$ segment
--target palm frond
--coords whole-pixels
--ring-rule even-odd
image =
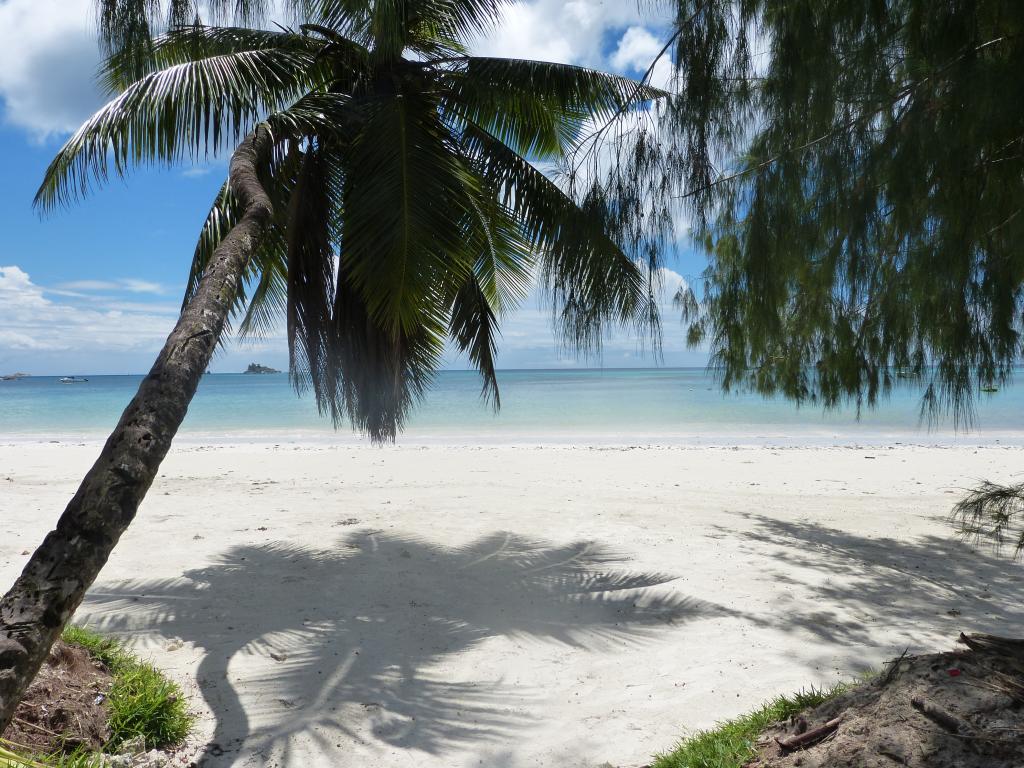
[[[1015,558],[1024,558],[1024,483],[1005,485],[985,481],[972,490],[954,506],[951,516],[962,538],[979,543],[984,542],[999,551],[1009,538],[1012,544]]]
[[[452,94],[445,100],[445,107],[483,127],[524,156],[562,157],[580,137],[583,128],[591,119],[608,119],[667,95],[662,91],[624,77],[572,65],[524,60],[481,57],[470,57],[439,73],[439,79]]]
[[[514,309],[526,298],[533,280],[537,259],[531,244],[505,205],[498,200],[492,190],[487,190],[482,179],[484,191],[474,205],[475,215],[469,222],[467,231],[464,237],[470,251],[479,254],[474,270],[474,276],[490,304],[499,315]]]
[[[267,19],[274,8],[273,0],[151,0],[97,0],[97,19],[101,47],[108,56],[117,56],[124,71],[131,73],[127,81],[133,82],[149,72],[153,38],[167,30],[191,24],[201,23],[201,12],[206,12],[208,23],[221,24],[234,23],[252,27]]]
[[[324,369],[330,364],[333,287],[335,258],[332,246],[332,223],[336,216],[337,202],[331,195],[332,186],[329,182],[331,170],[324,152],[315,145],[309,145],[302,154],[301,168],[290,201],[287,226],[287,332],[290,355],[290,373],[297,390],[302,391],[311,381],[319,403],[323,403],[327,397],[323,391]]]
[[[482,397],[491,403],[496,411],[500,406],[500,395],[495,367],[495,356],[497,349],[497,318],[492,304],[475,275],[470,275],[456,294],[452,307],[449,332],[458,349],[466,353],[483,378]]]
[[[539,251],[541,276],[551,297],[562,342],[568,349],[586,354],[599,351],[603,335],[609,325],[631,325],[656,340],[659,332],[658,309],[645,271],[608,236],[602,211],[585,210],[540,171],[480,126],[469,124],[463,137],[467,153],[473,158],[479,173],[502,199],[529,242]]]
[[[359,107],[347,94],[315,91],[303,96],[286,108],[269,115],[265,121],[272,132],[276,135],[329,137],[334,140],[346,143],[352,140],[361,128],[361,117]]]
[[[171,67],[217,56],[254,51],[293,51],[316,57],[326,45],[323,41],[289,30],[264,30],[241,27],[220,27],[192,24],[175,28],[153,39],[141,72],[135,55],[130,50],[113,53],[102,63],[99,74],[99,82],[112,96],[122,92],[144,76]]]
[[[98,111],[65,144],[49,166],[34,203],[45,210],[74,200],[86,193],[90,182],[103,183],[112,171],[122,176],[130,164],[172,163],[186,157],[195,158],[223,147],[225,143],[237,141],[257,123],[261,115],[281,108],[318,83],[309,79],[314,57],[306,51],[257,50],[221,55],[176,65],[146,76]]]
[[[393,441],[405,423],[411,408],[423,395],[439,365],[444,346],[446,325],[429,307],[422,310],[422,321],[407,330],[381,327],[363,300],[363,296],[350,279],[342,257],[339,270],[332,314],[333,328],[330,354],[331,364],[325,367],[317,402],[322,412],[329,413],[337,426],[346,416],[355,428],[365,433],[375,442]]]
[[[466,40],[489,31],[500,22],[504,9],[512,4],[512,0],[419,0],[414,5],[419,18],[445,28],[454,39]]]
[[[456,146],[441,123],[432,99],[417,95],[383,97],[367,109],[363,130],[348,150],[342,241],[347,274],[365,298],[367,308],[384,329],[409,331],[423,319],[421,313],[442,274],[454,275],[457,281],[471,273],[478,254],[470,253],[461,235],[467,219],[474,215],[473,201],[478,193],[476,177],[461,164]]]

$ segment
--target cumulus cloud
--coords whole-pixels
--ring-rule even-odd
[[[657,5],[652,3],[641,12],[640,4],[629,0],[610,1],[606,0],[520,0],[506,9],[501,25],[474,46],[475,51],[483,55],[526,58],[556,61],[594,67],[606,66],[609,38],[627,28],[637,26],[656,15]]]
[[[32,136],[39,139],[72,131],[102,103],[102,95],[95,81],[95,75],[99,61],[92,0],[6,0],[0,3],[0,96],[3,102],[3,118],[5,122],[24,129]]]
[[[28,273],[17,266],[0,266],[0,315],[3,319],[3,327],[0,331],[0,363],[17,362],[38,371],[38,367],[53,368],[53,362],[69,356],[79,360],[84,355],[100,358],[107,354],[156,351],[171,328],[177,315],[175,305],[132,304],[82,305],[63,300],[56,301],[46,296],[46,290],[32,281]]]
[[[610,59],[612,66],[620,70],[641,73],[645,71],[663,47],[663,43],[644,27],[634,26],[627,29],[619,41],[616,49]]]

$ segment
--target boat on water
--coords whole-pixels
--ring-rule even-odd
[[[61,377],[58,381],[63,384],[85,383],[90,382],[88,378],[72,376],[68,377]]]

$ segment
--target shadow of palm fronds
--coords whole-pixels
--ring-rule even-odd
[[[797,598],[763,621],[787,632],[807,632],[824,642],[847,648],[877,646],[881,632],[898,632],[906,636],[900,641],[918,648],[929,630],[947,624],[950,643],[960,630],[1018,634],[1024,623],[1024,585],[1022,566],[990,551],[973,550],[950,536],[925,535],[909,539],[862,535],[808,521],[788,521],[752,513],[732,513],[745,521],[742,529],[720,526],[718,533],[746,542],[747,551],[758,559],[756,566],[764,577],[791,588]]]
[[[106,631],[148,631],[189,641],[205,653],[198,670],[198,685],[217,718],[214,753],[245,745],[246,752],[272,753],[287,765],[299,735],[318,752],[336,748],[339,736],[437,753],[447,745],[501,740],[527,721],[528,704],[543,693],[505,682],[501,666],[459,680],[447,662],[493,637],[559,644],[585,650],[642,643],[656,632],[696,618],[726,614],[719,606],[682,596],[666,586],[672,576],[619,570],[626,557],[590,541],[561,547],[509,534],[490,535],[458,549],[372,532],[350,536],[332,550],[281,544],[230,547],[213,563],[172,580],[135,580],[92,592],[86,600],[91,621]],[[244,666],[244,703],[227,678],[231,661],[250,656],[264,657]]]

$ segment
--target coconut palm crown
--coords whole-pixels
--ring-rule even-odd
[[[127,46],[109,58],[102,75],[114,98],[69,139],[50,166],[35,202],[44,209],[75,200],[98,182],[138,164],[199,160],[257,130],[270,132],[273,147],[261,163],[261,180],[274,205],[272,226],[250,262],[234,303],[242,334],[265,334],[285,315],[293,381],[299,391],[311,386],[320,410],[338,424],[346,418],[376,440],[393,439],[441,361],[448,339],[481,371],[484,397],[499,406],[495,361],[499,317],[524,299],[534,280],[543,281],[561,341],[574,351],[596,352],[607,326],[629,325],[657,337],[658,316],[652,283],[657,273],[609,236],[598,205],[579,204],[536,168],[536,163],[560,163],[592,121],[610,120],[662,94],[635,81],[577,66],[468,55],[467,42],[494,25],[506,0],[326,0],[301,4],[306,24],[272,31],[197,24],[173,27],[144,47]],[[186,301],[195,289],[211,254],[240,213],[226,184],[212,204],[195,250]]]

